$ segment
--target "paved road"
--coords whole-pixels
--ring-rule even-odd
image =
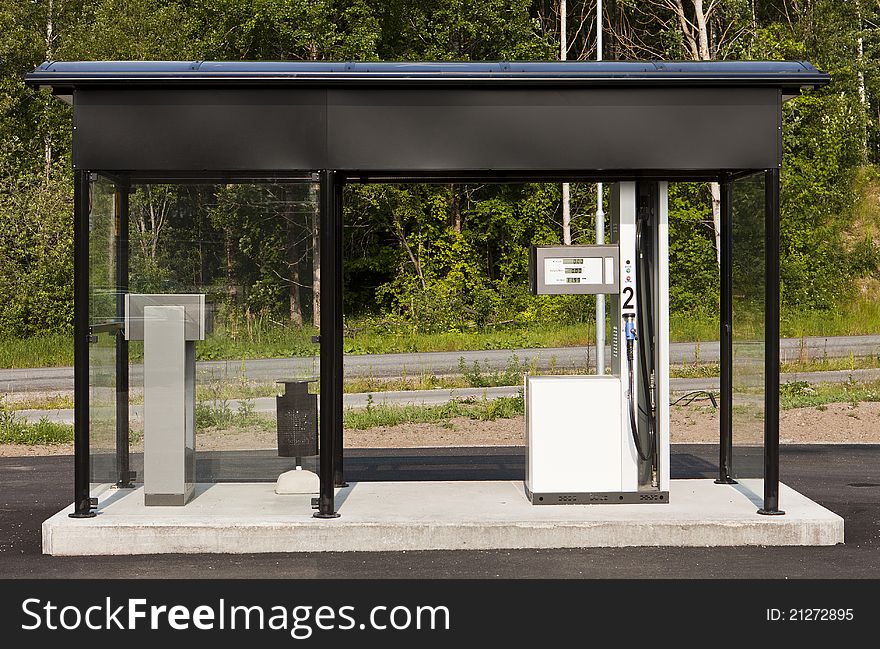
[[[70,456],[0,458],[0,578],[185,578],[190,577],[267,578],[617,578],[880,578],[880,445],[783,446],[781,453],[782,480],[845,518],[847,544],[831,547],[636,548],[603,548],[551,550],[453,551],[350,553],[137,556],[133,557],[48,557],[41,554],[40,523],[70,502],[73,462]],[[524,471],[523,448],[466,449],[348,450],[345,463],[348,478],[356,480],[521,479]],[[715,473],[717,448],[713,445],[673,445],[672,470],[675,477],[712,477]],[[225,462],[247,480],[245,469],[258,470],[265,476],[269,457],[241,456]],[[760,449],[744,449],[740,466],[750,470],[760,466]]]
[[[345,356],[345,372],[347,377],[395,377],[425,374],[458,374],[460,359],[464,358],[469,369],[476,360],[484,372],[504,370],[515,354],[519,362],[543,371],[552,367],[567,368],[582,368],[595,365],[595,348],[587,347],[416,353],[402,354],[350,355]],[[243,361],[203,361],[198,363],[198,371],[207,376],[237,378],[242,376],[253,381],[267,382],[286,377],[318,375],[317,357],[299,358],[285,359],[258,359]],[[814,359],[880,355],[880,336],[848,336],[782,339],[780,355],[784,362],[802,358]],[[0,393],[36,391],[69,391],[73,389],[73,371],[71,367],[45,368],[0,369]],[[673,343],[670,347],[670,363],[718,362],[719,343],[715,342],[698,343]],[[132,365],[130,378],[135,386],[142,381],[142,366]]]
[[[453,399],[490,399],[518,396],[520,386],[501,386],[503,387],[445,389],[377,392],[371,393],[346,393],[343,397],[343,408],[365,408],[371,399],[373,404],[404,405],[434,405],[446,403]],[[865,370],[792,373],[782,375],[782,382],[806,381],[810,383],[880,380],[880,369],[863,369]],[[60,423],[73,424],[74,409],[34,409],[17,411],[19,415],[32,422],[36,422],[43,418]],[[671,378],[671,391],[675,393],[703,390],[719,390],[719,379],[715,377],[693,379]],[[275,414],[276,406],[274,397],[264,397],[250,400],[255,412]],[[132,420],[141,420],[143,415],[143,405],[131,405],[130,413]],[[237,400],[229,400],[228,405],[232,411],[237,411],[241,402]]]

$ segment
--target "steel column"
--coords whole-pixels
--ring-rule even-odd
[[[133,488],[129,457],[129,343],[123,330],[119,329],[116,333],[116,455],[118,476],[116,488]],[[130,185],[126,184],[116,184],[115,201],[116,299],[116,318],[118,323],[123,323],[125,314],[125,295],[129,289],[129,199]]]
[[[336,171],[324,170],[319,172],[320,192],[320,249],[322,284],[322,296],[320,316],[320,412],[319,445],[320,483],[317,518],[335,518],[340,515],[335,512],[336,444],[341,438],[342,414],[342,272],[342,242],[341,197],[341,179]]]
[[[779,219],[780,185],[780,172],[778,168],[765,171],[765,363],[764,385],[765,393],[764,416],[764,506],[758,510],[759,514],[778,515],[785,514],[779,507],[779,425],[780,307],[780,270],[779,266],[780,244]]]
[[[95,516],[91,506],[90,489],[89,420],[89,317],[88,309],[90,189],[90,176],[87,171],[77,170],[74,175],[74,454],[74,512],[69,515],[73,518],[85,518]]]
[[[720,366],[719,475],[715,484],[732,484],[737,483],[732,477],[732,457],[733,451],[732,428],[732,377],[733,355],[732,320],[732,182],[726,173],[720,177],[721,196],[720,211]]]

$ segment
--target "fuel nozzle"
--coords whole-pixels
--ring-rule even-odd
[[[634,358],[634,344],[638,337],[635,327],[635,315],[631,313],[623,314],[624,322],[624,332],[626,343],[626,351],[628,370],[629,388],[627,397],[629,405],[630,429],[637,454],[642,461],[649,461],[649,452],[644,451],[638,431],[638,424],[636,414],[635,397]]]
[[[634,343],[638,338],[635,326],[635,314],[629,313],[623,316],[625,321],[624,326],[624,332],[626,343],[626,348],[627,360],[632,364],[634,357]]]

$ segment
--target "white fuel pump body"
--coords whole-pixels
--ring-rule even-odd
[[[531,376],[527,378],[525,388],[528,438],[527,487],[540,498],[550,494],[614,492],[633,490],[635,471],[621,471],[621,463],[631,461],[622,454],[621,435],[620,378],[615,376],[584,375],[580,376]],[[633,475],[633,485],[624,482],[624,473]]]
[[[526,492],[534,504],[552,504],[668,502],[669,474],[669,329],[667,183],[652,183],[649,191],[633,182],[621,182],[611,186],[611,244],[618,247],[619,281],[610,295],[611,351],[611,375],[526,376],[524,388],[528,453],[527,458]],[[634,353],[632,362],[635,390],[630,390],[625,323],[641,309],[638,298],[647,292],[651,320],[647,331],[637,331],[636,345],[647,345],[642,352],[650,355],[646,373],[639,369],[639,353]],[[637,210],[649,210],[652,226],[643,230],[641,237],[651,237],[651,272],[637,275]],[[648,461],[640,459],[633,433],[632,419],[636,419],[643,456],[647,447],[652,456]],[[532,285],[540,288],[545,276],[537,276]],[[544,251],[542,257],[555,254],[555,250]],[[648,429],[653,427],[655,438],[652,442]],[[636,281],[649,282],[641,290]],[[556,288],[536,292],[558,293]]]

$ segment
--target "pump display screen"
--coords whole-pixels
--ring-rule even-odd
[[[534,246],[530,248],[529,263],[529,273],[530,289],[533,294],[613,294],[619,291],[619,252],[617,244],[603,245]]]
[[[545,258],[544,263],[544,282],[549,285],[572,284],[603,284],[603,258]]]

